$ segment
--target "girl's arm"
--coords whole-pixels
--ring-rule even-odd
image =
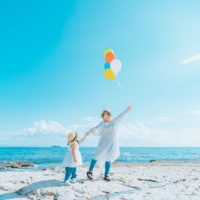
[[[87,136],[87,132],[84,137],[78,142],[80,146],[82,143],[83,143]]]
[[[76,145],[74,144],[72,144],[71,147],[72,151],[72,155],[74,159],[75,164],[77,161],[76,157],[75,152]]]

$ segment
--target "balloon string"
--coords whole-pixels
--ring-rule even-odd
[[[117,76],[116,75],[116,80],[118,84],[119,88],[120,88],[125,100],[126,100],[127,105],[128,104],[128,100],[124,92],[119,80]]]

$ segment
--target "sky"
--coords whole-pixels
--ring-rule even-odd
[[[134,108],[129,112],[119,128],[119,138],[120,146],[143,147],[200,146],[200,22],[200,1],[176,0],[163,1],[147,0],[140,1],[126,0],[104,0],[98,1],[86,0],[28,1],[23,0],[17,1],[0,1],[0,139],[0,146],[50,146],[54,145],[67,146],[67,134],[71,131],[79,132],[79,140],[86,131],[95,126],[101,121],[100,114],[104,108],[110,108],[114,118],[126,109],[129,104]],[[103,76],[105,59],[102,52],[107,48],[112,48],[116,56],[122,63],[122,68],[118,75],[124,95],[116,81],[109,81]],[[97,146],[99,137],[89,136],[82,146]]]

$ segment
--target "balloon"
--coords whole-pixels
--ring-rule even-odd
[[[114,51],[112,49],[108,48],[104,51],[104,58],[108,52],[110,52],[114,53]]]
[[[115,80],[116,77],[115,76],[114,72],[110,69],[106,69],[104,72],[104,76],[109,80]]]
[[[116,59],[115,58],[115,57],[114,53],[110,52],[108,52],[105,57],[105,60],[108,61],[106,62],[110,64],[112,60]]]
[[[116,75],[121,69],[121,65],[122,65],[120,61],[117,59],[116,59],[112,60],[112,62],[110,63],[110,67],[113,71]]]
[[[109,69],[110,68],[110,64],[106,62],[104,65],[105,70],[106,69]]]

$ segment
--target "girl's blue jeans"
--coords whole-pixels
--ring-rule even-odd
[[[111,162],[107,161],[106,163],[105,161],[105,174],[103,175],[108,176],[110,170]],[[89,171],[92,172],[95,165],[97,161],[97,160],[92,159],[90,166]]]
[[[76,167],[66,167],[65,170],[65,180],[64,181],[71,179],[70,178],[70,176],[72,180],[72,178],[76,178]]]

